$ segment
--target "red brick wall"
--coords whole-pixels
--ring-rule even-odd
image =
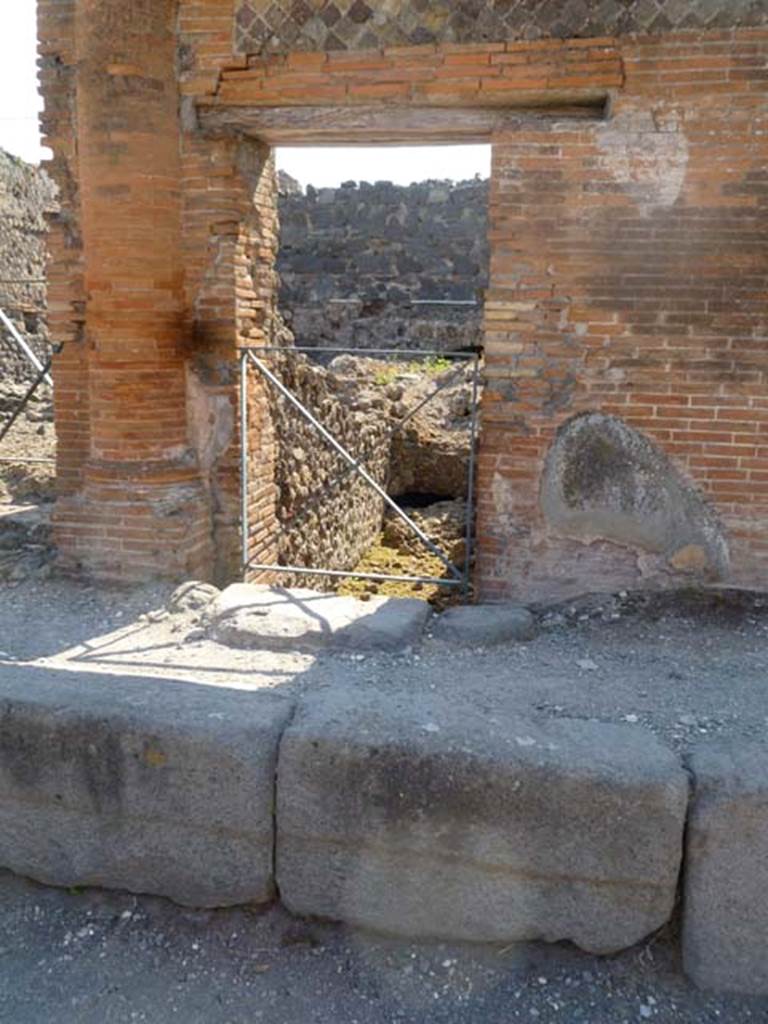
[[[61,203],[60,211],[49,217],[48,317],[51,336],[65,348],[55,361],[55,397],[58,440],[57,488],[60,495],[73,494],[81,484],[81,469],[88,456],[90,441],[90,424],[88,412],[88,363],[84,337],[85,301],[81,216],[76,155],[75,0],[38,0],[40,78],[46,97],[46,110],[42,120],[43,142],[52,148],[54,156],[46,168],[58,185]]]
[[[604,125],[515,132],[495,141],[492,195],[492,287],[486,307],[489,386],[485,398],[479,482],[480,583],[486,596],[553,597],[592,589],[685,581],[662,558],[599,540],[587,545],[553,535],[539,506],[539,486],[546,450],[562,421],[588,409],[616,415],[657,442],[714,506],[724,525],[731,550],[730,583],[764,588],[768,563],[768,405],[766,401],[768,264],[768,109],[766,102],[768,35],[765,31],[623,42],[624,84]]]
[[[258,106],[391,104],[420,106],[511,105],[612,95],[611,117],[604,123],[530,124],[495,139],[492,208],[493,274],[487,309],[488,388],[485,395],[479,477],[479,588],[486,597],[553,597],[595,588],[686,582],[662,557],[601,540],[586,544],[556,536],[543,520],[539,491],[545,455],[559,425],[578,413],[592,409],[619,416],[658,443],[684,475],[712,502],[723,522],[731,549],[732,582],[760,586],[765,566],[766,525],[764,442],[766,250],[765,245],[765,92],[767,36],[764,29],[684,34],[658,39],[603,39],[415,47],[351,53],[298,53],[222,60],[223,34],[205,42],[186,86],[205,105],[232,108]]]
[[[62,487],[54,524],[62,565],[117,579],[141,579],[160,573],[174,576],[210,573],[211,555],[208,503],[189,442],[185,402],[186,374],[182,327],[183,291],[181,196],[174,0],[127,5],[80,0],[41,6],[41,31],[49,140],[55,152],[52,170],[64,193],[63,212],[54,235],[52,276],[56,284],[55,339],[69,342],[56,367],[57,409]]]

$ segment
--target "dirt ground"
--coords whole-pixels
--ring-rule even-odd
[[[183,1021],[187,1024],[395,1024],[505,1024],[515,1020],[551,1024],[630,1024],[645,1020],[685,1024],[767,1022],[768,1000],[715,996],[694,991],[681,975],[672,928],[616,958],[595,958],[567,946],[470,947],[394,942],[336,927],[292,920],[280,908],[194,913],[156,899],[98,892],[66,892],[44,888],[0,872],[0,1021],[15,1024],[92,1024]],[[5,585],[0,593],[0,674],[23,662],[126,677],[137,674],[190,680],[198,683],[297,693],[312,688],[340,700],[350,688],[371,687],[415,700],[433,691],[469,698],[487,710],[542,717],[571,716],[646,725],[681,752],[722,737],[764,737],[768,718],[768,598],[739,594],[611,595],[540,612],[540,636],[530,643],[476,650],[446,650],[428,637],[420,648],[397,655],[303,655],[230,650],[205,639],[194,619],[165,612],[170,587],[154,586],[127,592],[53,578]]]

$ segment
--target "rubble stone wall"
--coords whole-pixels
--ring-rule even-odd
[[[46,309],[46,289],[43,283],[46,270],[46,214],[55,210],[55,188],[46,173],[0,149],[0,308],[10,317],[42,362],[49,355]],[[0,383],[26,381],[34,376],[35,371],[4,327],[0,327]]]
[[[431,181],[400,187],[388,182],[349,183],[337,189],[282,190],[280,201],[281,243],[278,265],[281,280],[280,306],[300,345],[366,348],[380,347],[454,349],[479,345],[482,326],[481,293],[488,285],[488,181],[478,180],[455,184],[450,181]]]
[[[269,388],[270,408],[276,448],[274,467],[277,502],[277,555],[279,564],[351,570],[376,539],[382,528],[384,501],[325,441],[293,405]],[[386,401],[358,392],[350,403],[338,394],[339,382],[327,369],[313,365],[301,354],[287,354],[271,361],[273,371],[351,454],[355,456],[379,484],[386,485],[390,462],[389,420],[385,413]],[[303,576],[289,579],[294,584],[327,589],[328,578]]]

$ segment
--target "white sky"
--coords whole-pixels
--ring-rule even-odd
[[[0,0],[0,147],[32,163],[37,163],[48,154],[40,146],[37,112],[43,107],[37,91],[36,44],[36,0]]]
[[[431,178],[460,180],[472,178],[477,174],[488,177],[490,173],[490,146],[447,146],[443,147],[343,148],[285,148],[278,151],[278,165],[306,186],[331,187],[348,180],[373,182],[383,180],[405,185]],[[49,154],[40,144],[37,112],[42,109],[42,100],[38,94],[36,72],[36,0],[0,0],[0,147],[32,163],[37,163]]]
[[[335,187],[346,181],[390,181],[396,184],[405,185],[429,179],[451,179],[455,181],[471,179],[477,174],[490,177],[491,145],[467,146],[401,147],[367,147],[314,149],[306,148],[280,148],[277,152],[277,165],[305,185],[310,184],[319,187]]]

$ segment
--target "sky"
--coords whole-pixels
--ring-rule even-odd
[[[277,151],[278,166],[305,185],[311,184],[317,187],[335,187],[346,181],[388,181],[403,185],[432,178],[462,180],[473,178],[477,174],[488,178],[490,171],[490,146],[443,146],[429,147],[284,148]],[[40,142],[37,114],[42,108],[42,100],[38,93],[36,74],[36,0],[0,0],[0,147],[35,164],[49,155]]]
[[[0,147],[32,163],[37,163],[47,155],[40,143],[37,114],[43,105],[37,91],[36,44],[36,0],[0,0]]]

